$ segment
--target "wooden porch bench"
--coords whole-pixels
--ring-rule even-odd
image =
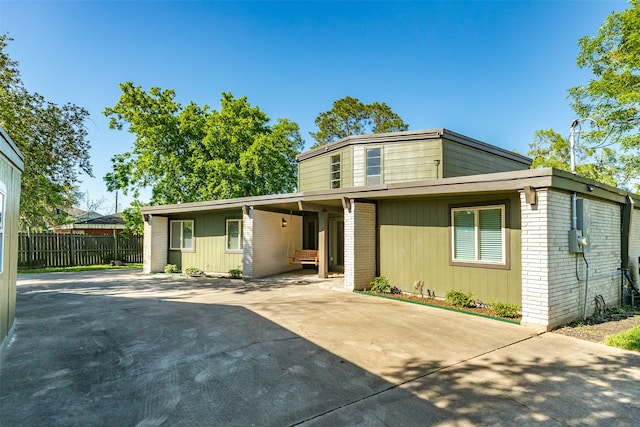
[[[290,256],[288,257],[290,265],[297,264],[309,265],[313,265],[318,266],[319,263],[318,258],[318,250],[295,250],[294,256]]]

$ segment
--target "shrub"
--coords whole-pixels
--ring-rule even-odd
[[[400,289],[394,286],[391,286],[389,292],[389,293],[394,294],[400,294],[403,292]]]
[[[472,297],[473,294],[471,292],[467,293],[460,291],[451,289],[445,293],[445,301],[453,306],[461,308],[466,307],[472,307],[475,305],[475,301]]]
[[[232,278],[237,279],[242,278],[243,271],[240,269],[230,269],[228,272],[229,276]]]
[[[190,276],[200,276],[204,275],[204,272],[201,270],[195,267],[189,267],[184,270],[185,274],[189,275]]]
[[[387,278],[383,276],[379,276],[374,278],[372,282],[370,282],[371,289],[369,289],[373,292],[380,293],[385,293],[389,291],[390,287],[390,286],[389,282]]]
[[[164,268],[164,272],[167,273],[178,273],[179,271],[177,265],[173,264],[167,264]]]
[[[487,302],[487,307],[494,312],[494,314],[500,317],[511,318],[517,318],[520,314],[520,308],[517,304],[504,303],[493,301]]]

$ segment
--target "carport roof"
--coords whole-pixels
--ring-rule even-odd
[[[560,170],[548,168],[505,172],[437,179],[432,180],[347,188],[261,196],[157,206],[149,206],[141,208],[143,214],[167,215],[180,213],[240,208],[244,206],[286,212],[302,212],[301,203],[307,203],[316,206],[326,206],[328,210],[342,207],[342,199],[365,200],[375,200],[391,198],[403,198],[508,192],[513,191],[521,191],[526,187],[537,189],[550,188],[587,194],[593,197],[624,203],[628,194],[640,206],[640,196],[626,191]]]

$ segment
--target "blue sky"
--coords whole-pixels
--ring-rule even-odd
[[[19,66],[25,86],[56,103],[71,102],[90,110],[89,128],[95,179],[83,175],[81,187],[93,199],[106,198],[105,211],[113,207],[114,195],[107,193],[102,177],[110,170],[110,157],[131,149],[134,136],[126,132],[110,130],[102,111],[118,102],[120,82],[130,81],[147,89],[153,86],[174,89],[183,106],[191,101],[219,109],[220,93],[230,91],[237,97],[245,96],[273,119],[286,117],[298,123],[308,148],[313,142],[308,133],[316,130],[314,120],[320,112],[330,109],[334,101],[349,95],[365,102],[385,102],[415,130],[443,127],[500,147],[525,153],[536,129],[553,128],[566,134],[573,117],[567,98],[567,88],[587,82],[590,74],[575,65],[578,37],[595,34],[610,11],[628,8],[627,1],[610,0],[552,1],[297,2],[11,1],[1,0],[0,5],[0,31],[14,37],[7,50]]]

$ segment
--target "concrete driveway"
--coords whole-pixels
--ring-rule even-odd
[[[542,425],[638,425],[640,420],[640,354],[629,352],[549,333],[537,336],[524,327],[438,309],[327,289],[315,285],[150,276],[128,271],[21,275],[18,286],[18,322],[12,339],[0,356],[0,426],[147,426],[170,425],[303,426]]]

